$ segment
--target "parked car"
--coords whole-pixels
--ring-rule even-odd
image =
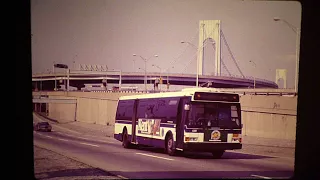
[[[44,131],[51,132],[52,128],[52,126],[47,122],[39,122],[35,124],[34,125],[34,130],[37,131]]]

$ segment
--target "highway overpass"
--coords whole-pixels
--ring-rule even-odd
[[[145,75],[144,73],[122,72],[105,72],[83,71],[74,71],[69,74],[65,73],[47,74],[33,74],[32,79],[33,89],[53,90],[55,86],[55,80],[58,85],[67,84],[67,80],[69,79],[69,85],[75,87],[79,90],[86,84],[93,84],[102,83],[105,79],[108,84],[119,84],[120,86],[124,84],[144,84]],[[206,86],[208,82],[212,82],[208,87],[223,88],[253,88],[255,84],[255,88],[278,88],[278,85],[274,82],[262,79],[256,78],[245,78],[237,76],[219,76],[199,75],[199,85],[203,84]],[[196,74],[171,74],[162,74],[163,84],[167,84],[168,82],[172,85],[192,86],[196,86]],[[147,84],[153,84],[160,77],[160,73],[147,73]]]

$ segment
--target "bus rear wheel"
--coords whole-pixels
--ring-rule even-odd
[[[128,141],[128,136],[127,131],[128,130],[124,129],[122,135],[123,133],[122,138],[122,146],[125,148],[129,148],[130,144],[129,139]]]
[[[173,136],[170,134],[167,139],[166,142],[166,150],[167,154],[171,155],[169,156],[174,156],[175,154],[175,149],[174,145]]]
[[[213,151],[212,154],[214,159],[220,159],[224,153],[226,151],[222,150],[216,150],[218,151]]]

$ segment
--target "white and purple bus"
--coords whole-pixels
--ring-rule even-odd
[[[242,136],[241,109],[239,95],[234,93],[224,93],[214,88],[190,88],[177,92],[168,92],[127,96],[123,96],[119,98],[116,114],[114,138],[122,142],[123,147],[128,148],[133,144],[151,146],[165,149],[165,152],[170,155],[174,155],[176,151],[212,152],[214,158],[220,158],[226,150],[242,149],[242,145],[241,140]]]

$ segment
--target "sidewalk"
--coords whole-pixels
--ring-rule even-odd
[[[114,131],[114,126],[111,126],[96,124],[87,123],[76,121],[65,123],[60,123],[56,120],[49,119],[42,115],[38,115],[37,113],[34,113],[34,117],[35,116],[42,120],[47,120],[51,121],[51,124],[58,125],[61,127],[77,132],[81,134],[94,136],[105,137],[113,137]]]

